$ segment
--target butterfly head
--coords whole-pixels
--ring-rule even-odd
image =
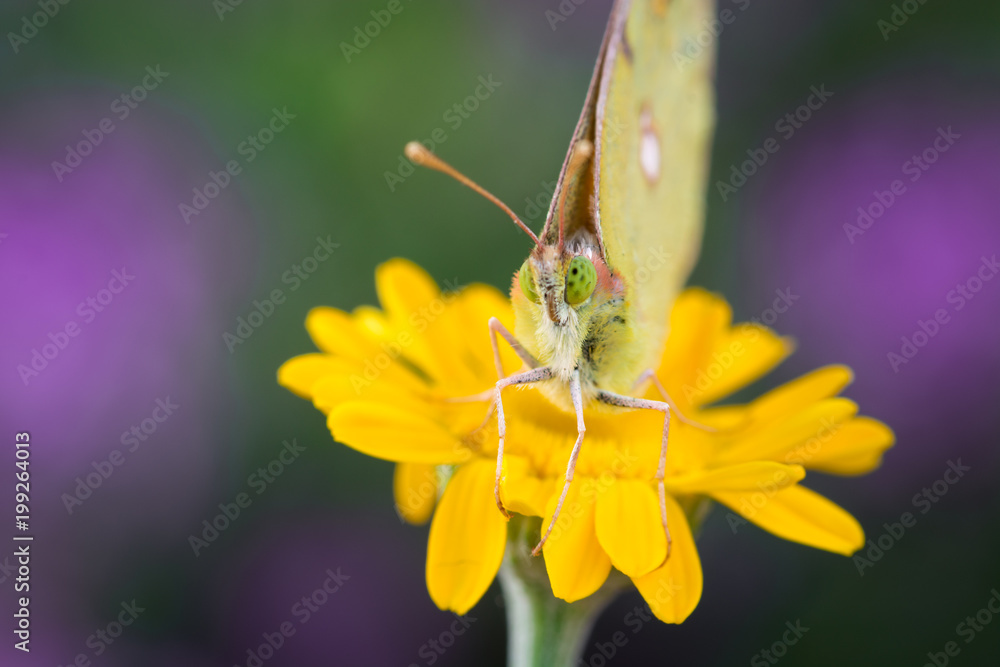
[[[556,246],[538,245],[523,263],[516,277],[512,294],[515,299],[533,303],[539,317],[555,327],[564,327],[576,324],[593,308],[620,290],[616,288],[616,281],[605,263],[592,247],[570,250]]]
[[[413,162],[445,173],[488,199],[504,211],[534,242],[535,247],[513,279],[511,295],[515,318],[515,333],[532,355],[566,380],[582,362],[591,361],[595,351],[587,342],[596,334],[606,343],[611,338],[609,322],[619,322],[623,327],[626,320],[620,315],[626,309],[625,288],[621,277],[606,264],[599,239],[585,229],[567,230],[564,223],[565,188],[560,195],[558,238],[544,242],[508,207],[493,195],[437,157],[419,143],[412,142],[406,146],[406,154]],[[589,141],[578,141],[566,170],[576,174],[592,155],[593,147]]]

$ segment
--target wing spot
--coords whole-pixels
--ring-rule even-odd
[[[651,105],[648,101],[642,105],[639,120],[640,137],[639,150],[639,159],[641,169],[648,183],[653,186],[659,179],[661,171],[661,160],[660,139],[654,123]]]

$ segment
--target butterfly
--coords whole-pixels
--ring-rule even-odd
[[[512,280],[511,295],[516,324],[513,334],[495,317],[488,321],[498,378],[492,394],[499,434],[495,495],[499,510],[509,517],[500,495],[506,426],[501,392],[509,386],[535,384],[551,402],[577,416],[577,434],[554,515],[533,553],[538,556],[556,522],[574,476],[577,458],[585,439],[584,408],[597,404],[616,408],[656,410],[664,414],[662,441],[656,475],[661,517],[670,552],[671,539],[666,514],[664,476],[673,404],[655,373],[666,338],[669,308],[693,268],[701,243],[710,140],[714,124],[713,51],[701,42],[715,6],[710,0],[615,0],[584,105],[563,164],[542,231],[537,236],[507,205],[417,143],[407,144],[406,155],[414,162],[446,173],[499,206],[534,241],[534,247]],[[507,376],[500,360],[498,335],[524,361],[525,369]],[[662,400],[641,399],[652,382]],[[698,52],[698,58],[676,57],[684,53]]]

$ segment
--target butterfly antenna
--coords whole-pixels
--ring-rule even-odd
[[[576,143],[565,173],[571,177],[577,174],[583,162],[591,157],[593,153],[593,143],[585,138]],[[564,249],[565,202],[568,191],[568,178],[562,188],[559,195],[559,225],[558,246],[560,253]]]
[[[405,148],[405,154],[412,162],[441,172],[449,176],[483,196],[504,211],[523,231],[529,235],[536,245],[540,245],[539,239],[523,221],[506,205],[495,196],[436,156],[419,142],[413,141],[407,144]]]

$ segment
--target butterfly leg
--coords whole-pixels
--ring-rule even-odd
[[[633,390],[638,389],[646,380],[651,380],[660,395],[681,422],[708,432],[714,432],[716,429],[691,419],[682,414],[677,407],[675,402],[669,395],[653,369],[648,369],[639,376],[633,386]]]
[[[506,426],[500,394],[502,388],[519,382],[513,382],[501,386],[501,382],[507,379],[500,356],[497,335],[499,333],[528,367],[532,369],[538,369],[541,365],[520,343],[496,317],[491,317],[488,324],[490,332],[494,361],[498,377],[494,400],[486,417],[488,421],[495,407],[498,411],[498,425],[499,439],[496,474],[495,479],[495,497],[498,508],[505,517],[510,518],[510,514],[505,508],[500,497],[500,486],[503,462],[503,455]],[[550,372],[546,377],[525,380],[519,383],[537,382],[552,376]],[[512,377],[517,377],[525,374],[523,373]]]
[[[494,358],[495,365],[499,379],[503,379],[505,376],[500,356],[497,335],[499,333],[528,367],[534,369],[540,367],[541,364],[529,353],[524,348],[520,343],[506,328],[496,317],[491,317],[489,321],[489,327]]]
[[[655,401],[621,395],[605,391],[599,391],[597,395],[598,400],[609,405],[633,409],[650,409],[664,413],[664,421],[660,453],[655,480],[656,479],[662,524],[665,532],[667,543],[667,558],[669,558],[672,548],[672,540],[667,521],[664,477],[671,416],[671,407],[667,402]]]
[[[570,381],[570,391],[575,413],[577,418],[577,437],[568,462],[563,487],[551,520],[542,538],[532,551],[532,555],[537,556],[541,551],[559,517],[562,507],[575,474],[575,468],[586,430],[584,421],[582,393],[579,370],[576,369]]]
[[[497,411],[499,444],[498,448],[495,484],[495,498],[497,505],[501,512],[507,519],[512,515],[505,509],[500,496],[500,485],[503,466],[503,458],[506,433],[506,426],[501,393],[504,388],[514,385],[539,382],[552,378],[552,372],[550,368],[542,367],[518,373],[498,380],[495,386],[495,403]]]
[[[490,332],[491,343],[498,380],[506,377],[500,356],[497,335],[499,333],[528,367],[534,369],[541,367],[540,362],[534,358],[496,317],[491,317],[488,324]],[[470,396],[446,399],[450,402],[462,403],[469,402],[481,402],[495,396],[495,389],[489,389],[481,393]],[[491,417],[494,407],[492,404],[484,420],[484,424]]]

